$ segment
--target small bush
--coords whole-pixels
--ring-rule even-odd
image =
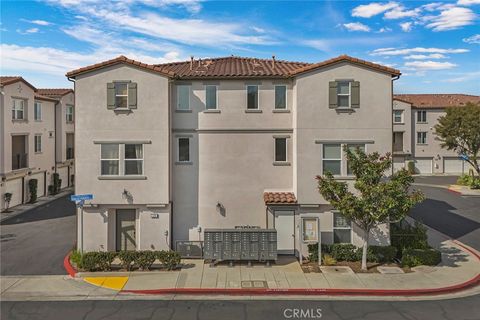
[[[415,173],[416,169],[415,171],[415,165],[414,161],[408,161],[407,164],[407,171],[411,174],[415,174],[416,172]]]
[[[52,176],[52,183],[51,194],[54,195],[59,193],[61,188],[61,182],[62,180],[58,177],[60,177],[58,173],[53,173]],[[49,192],[50,190],[50,185],[49,187]]]
[[[358,261],[358,257],[356,253],[357,252],[357,248],[355,245],[351,244],[345,244],[341,243],[343,244],[333,244],[331,248],[331,253],[332,257],[336,259],[338,261]]]
[[[156,255],[154,251],[139,251],[137,255],[135,263],[139,266],[140,269],[145,270],[149,270],[152,265],[155,261],[157,256]]]
[[[98,269],[99,261],[98,252],[87,252],[86,254],[85,252],[81,258],[81,266],[84,270],[92,272],[93,271],[97,271]]]
[[[105,271],[110,271],[112,263],[117,256],[117,252],[114,252],[111,251],[107,252],[98,252],[98,266],[100,270]]]
[[[474,179],[470,185],[471,190],[472,189],[476,189],[474,190],[480,189],[480,178],[475,178],[477,179]]]
[[[131,271],[133,268],[138,255],[137,251],[120,251],[119,253],[118,251],[118,256],[121,261],[121,263],[122,267],[129,271]]]
[[[5,206],[5,210],[8,211],[9,207],[12,197],[12,193],[6,192],[4,195]]]
[[[367,251],[367,262],[379,262],[379,260],[377,256],[374,253],[371,247],[372,246],[368,246]],[[356,249],[355,256],[355,260],[352,261],[361,261],[362,259],[363,251],[363,247],[359,247]]]
[[[316,244],[308,244],[309,260],[313,262],[318,262],[318,243],[314,243]],[[332,249],[332,245],[330,244],[322,244],[321,246],[322,254],[331,254]]]
[[[34,203],[37,199],[37,192],[38,180],[36,179],[30,179],[28,182],[30,197],[29,203]]]
[[[171,251],[156,251],[155,255],[167,270],[171,270],[176,268],[180,262],[181,261],[181,257],[180,256],[177,252]]]
[[[459,185],[470,186],[473,180],[472,176],[467,174],[462,174],[457,180],[457,184]]]
[[[420,265],[424,265],[435,266],[441,262],[441,255],[440,251],[433,249],[405,249],[402,254],[402,266],[414,267]]]
[[[324,255],[322,260],[324,265],[327,266],[331,266],[336,264],[337,263],[336,259],[331,256],[332,255],[326,254]]]
[[[70,261],[74,263],[77,267],[78,268],[82,268],[82,256],[80,252],[81,251],[75,250],[71,253],[70,257]]]
[[[369,246],[369,248],[374,256],[376,257],[377,262],[384,263],[394,262],[393,261],[397,254],[397,248],[393,246]]]

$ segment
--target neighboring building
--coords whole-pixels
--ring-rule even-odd
[[[417,174],[436,174],[440,173],[451,174],[459,174],[467,172],[471,165],[459,158],[459,156],[456,152],[447,150],[441,147],[441,142],[436,138],[434,127],[438,122],[438,118],[446,114],[445,108],[450,107],[460,107],[464,106],[469,102],[476,103],[480,103],[480,96],[460,94],[400,94],[394,95],[393,112],[393,126],[394,130],[393,139],[393,155],[394,171],[404,167],[408,161],[414,161]]]
[[[52,173],[62,169],[56,167],[56,153],[55,148],[59,149],[63,146],[55,142],[56,136],[60,133],[56,129],[59,125],[56,115],[62,108],[64,98],[69,96],[68,101],[73,106],[74,93],[72,89],[54,89],[65,93],[58,96],[50,95],[47,89],[37,89],[23,78],[17,76],[13,77],[1,76],[0,81],[1,96],[0,101],[0,153],[0,210],[5,209],[4,197],[5,193],[12,193],[10,208],[29,201],[28,180],[37,178],[37,197],[47,195],[48,187],[52,182]],[[62,180],[62,187],[69,185],[67,175],[64,186]],[[72,128],[64,129],[73,133],[73,125]]]
[[[94,199],[86,204],[83,211],[83,250],[167,249],[179,240],[202,240],[204,228],[229,228],[246,225],[278,229],[278,248],[281,253],[307,255],[307,244],[301,239],[316,228],[311,219],[319,218],[322,243],[345,242],[360,245],[362,232],[339,214],[333,212],[331,206],[318,194],[315,176],[326,170],[332,171],[341,180],[352,181],[342,146],[360,147],[369,152],[392,152],[392,82],[401,74],[397,70],[346,56],[314,64],[249,58],[230,57],[154,65],[148,65],[122,57],[69,72],[67,76],[75,81],[76,120],[76,194],[93,193]],[[389,245],[388,225],[383,225],[372,232],[371,244]],[[79,247],[82,240],[79,223]]]

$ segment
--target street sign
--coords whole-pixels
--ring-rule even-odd
[[[75,202],[79,201],[92,200],[93,198],[93,194],[84,194],[80,195],[71,195],[70,198],[71,201],[75,201]]]

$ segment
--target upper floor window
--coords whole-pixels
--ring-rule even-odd
[[[417,123],[426,123],[427,121],[427,114],[426,110],[420,110],[418,111],[417,112]]]
[[[394,110],[393,113],[393,122],[396,123],[403,123],[403,110]]]
[[[35,102],[34,105],[34,120],[38,121],[42,120],[42,104],[39,102]]]
[[[124,144],[124,175],[143,175],[143,144]]]
[[[115,104],[116,108],[128,108],[128,83],[119,82],[115,82]]]
[[[73,122],[74,116],[73,114],[74,110],[73,106],[71,105],[67,105],[66,108],[66,122],[69,123]]]
[[[287,108],[287,87],[284,85],[276,85],[275,88],[275,109],[283,110]]]
[[[144,165],[143,144],[123,144],[107,143],[101,145],[101,175],[105,176],[126,175],[143,175],[144,169]]]
[[[258,99],[258,85],[248,85],[247,88],[247,109],[257,109],[259,108]]]
[[[120,161],[119,144],[101,144],[101,175],[119,175],[119,167]]]
[[[427,132],[417,132],[417,144],[426,144],[427,142]]]
[[[190,162],[190,138],[186,137],[182,137],[178,138],[178,148],[177,161],[180,162]]]
[[[333,215],[333,227],[334,243],[351,243],[351,222],[346,218],[339,212],[334,212]]]
[[[118,109],[122,110],[129,109],[135,109],[137,106],[137,84],[133,82],[127,81],[115,81],[111,83],[107,83],[107,105],[108,109]]]
[[[206,85],[205,89],[206,93],[206,100],[205,102],[207,111],[208,110],[212,110],[217,109],[217,86],[215,85]]]
[[[25,100],[21,99],[12,99],[12,119],[15,120],[24,120],[25,118]]]
[[[287,162],[287,138],[275,138],[275,157],[274,161],[277,162]]]
[[[180,110],[189,110],[190,108],[190,86],[188,85],[178,85],[177,88],[177,109]]]
[[[337,106],[341,108],[350,108],[351,106],[350,96],[351,90],[351,82],[343,81],[339,81],[337,84]]]
[[[323,144],[323,173],[328,171],[335,175],[341,175],[341,144]]]
[[[34,151],[35,153],[39,153],[42,152],[42,138],[40,134],[38,134],[34,136]]]

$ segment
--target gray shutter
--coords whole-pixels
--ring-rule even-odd
[[[358,81],[355,81],[351,82],[351,107],[354,108],[359,108],[360,106],[360,84]]]
[[[330,81],[329,84],[329,108],[336,108],[337,106],[337,82],[335,81]]]
[[[128,105],[130,109],[136,109],[137,107],[137,83],[132,82],[128,84]]]
[[[114,83],[107,83],[107,109],[115,109],[115,87]]]

